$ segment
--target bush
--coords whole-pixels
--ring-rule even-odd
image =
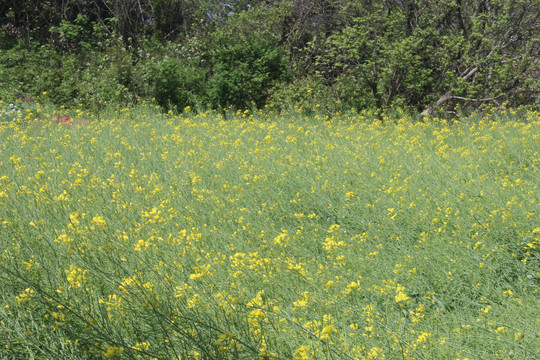
[[[275,42],[271,37],[260,37],[256,35],[233,36],[225,32],[219,34],[215,40],[211,55],[212,68],[207,90],[208,103],[214,108],[231,105],[236,108],[261,107],[266,103],[272,89],[277,83],[287,80],[289,76],[286,54]]]
[[[288,110],[294,110],[299,111],[310,116],[314,109],[321,109],[326,112],[335,112],[342,105],[338,99],[338,95],[334,92],[332,88],[324,84],[323,79],[319,76],[314,75],[302,78],[290,83],[280,85],[274,88],[269,99],[269,103],[274,107],[281,111]]]
[[[187,81],[187,76],[185,71],[178,60],[173,58],[166,57],[155,64],[151,70],[150,74],[153,82],[152,89],[153,96],[161,107],[165,109],[169,109],[173,107],[184,108],[187,104],[189,100],[188,89],[186,85]]]
[[[273,89],[269,102],[275,107],[281,110],[293,110],[300,111],[306,115],[310,115],[316,111],[323,112],[327,114],[350,110],[360,111],[366,109],[373,109],[375,106],[375,99],[369,90],[364,86],[360,86],[361,81],[355,77],[347,74],[342,74],[336,79],[332,85],[329,85],[321,75],[310,75],[290,83],[283,84]]]

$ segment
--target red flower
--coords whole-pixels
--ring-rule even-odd
[[[61,124],[70,125],[74,122],[73,121],[70,117],[63,117],[59,115],[55,115],[54,117],[53,115],[53,120]]]

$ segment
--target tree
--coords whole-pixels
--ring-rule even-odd
[[[440,36],[443,40],[439,55],[445,59],[443,63],[447,71],[446,90],[440,89],[442,94],[435,103],[425,109],[423,114],[427,114],[435,107],[450,103],[452,108],[455,102],[459,101],[474,105],[485,103],[494,103],[498,105],[505,103],[514,106],[530,103],[538,102],[540,72],[540,1],[480,1],[458,1],[447,8],[439,17]]]
[[[408,105],[424,110],[424,114],[439,106],[448,105],[451,110],[458,101],[473,106],[491,102],[497,104],[507,103],[515,106],[538,101],[540,54],[540,41],[538,37],[540,20],[540,1],[534,1],[430,1],[406,0],[402,1],[372,1],[348,2],[347,8],[351,16],[343,22],[347,24],[330,35],[319,53],[315,67],[333,84],[346,77],[369,89],[375,106],[379,108],[386,108],[395,105]]]

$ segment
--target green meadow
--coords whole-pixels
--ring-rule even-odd
[[[397,112],[380,120],[371,112],[328,115],[262,112],[192,112],[161,114],[152,103],[97,115],[74,109],[54,109],[38,105],[0,117],[0,359],[303,359],[537,359],[540,355],[540,113],[495,109],[449,122],[429,116],[418,120]]]

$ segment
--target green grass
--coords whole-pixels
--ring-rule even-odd
[[[504,108],[449,124],[436,118],[416,123],[406,116],[377,121],[372,114],[340,114],[331,119],[318,115],[229,113],[226,119],[214,112],[178,116],[160,114],[150,105],[96,115],[64,109],[62,114],[93,121],[65,125],[53,121],[54,110],[37,105],[22,112],[19,119],[0,122],[0,358],[71,359],[130,358],[187,359],[532,359],[539,356],[540,330],[540,210],[539,187],[540,115],[529,111],[518,115]]]

